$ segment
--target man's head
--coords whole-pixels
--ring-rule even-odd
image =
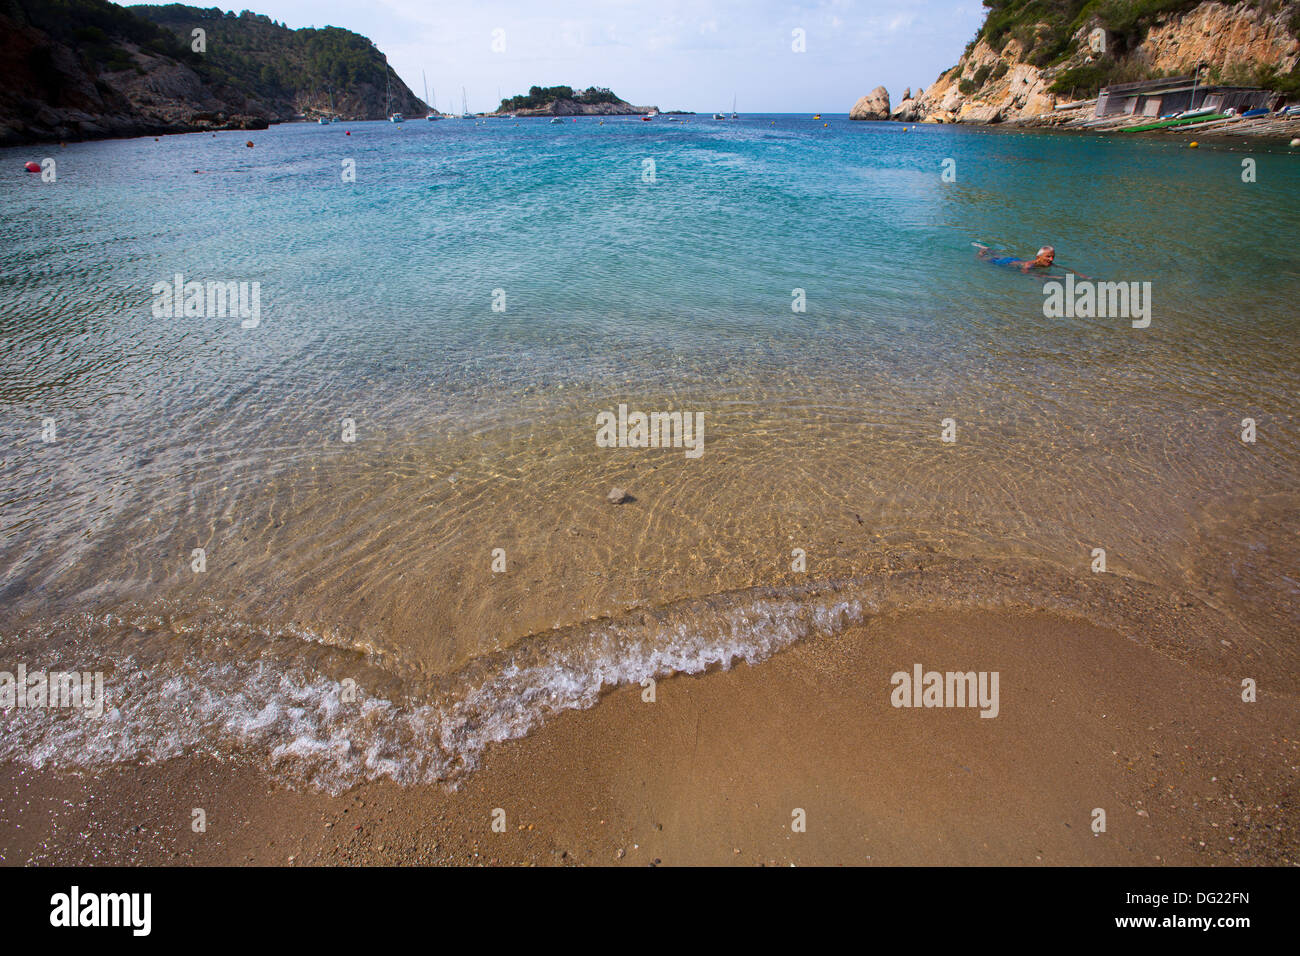
[[[1038,250],[1035,260],[1036,265],[1044,267],[1051,266],[1054,260],[1055,254],[1054,246],[1044,246]]]

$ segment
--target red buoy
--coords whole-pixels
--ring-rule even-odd
[[[25,169],[29,172],[38,173],[42,170],[39,164],[33,161],[30,161],[25,164]]]

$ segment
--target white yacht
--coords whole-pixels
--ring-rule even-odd
[[[443,117],[437,112],[435,100],[429,98],[429,89],[427,83],[427,77],[422,70],[422,77],[424,78],[425,90],[425,101],[430,110],[424,119],[431,122],[441,120]],[[436,89],[434,95],[436,99]]]

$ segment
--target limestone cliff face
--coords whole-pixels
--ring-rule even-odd
[[[1051,112],[1056,98],[1047,91],[1053,79],[1043,70],[1023,61],[1023,50],[1019,41],[1013,39],[999,52],[980,39],[957,66],[941,76],[917,101],[916,112],[924,122],[957,122],[992,123]]]
[[[1049,120],[1057,104],[1094,93],[1081,79],[1082,89],[1050,89],[1060,77],[1065,87],[1072,77],[1106,65],[1112,83],[1163,75],[1190,74],[1198,63],[1208,67],[1211,81],[1254,85],[1258,67],[1272,67],[1280,74],[1289,74],[1300,62],[1300,45],[1295,25],[1300,14],[1300,0],[1258,5],[1247,3],[1227,4],[1208,0],[1187,11],[1161,16],[1145,27],[1116,32],[1095,16],[1084,21],[1070,38],[1064,58],[1043,67],[1032,64],[1021,38],[1000,41],[998,50],[981,38],[970,47],[956,66],[942,75],[917,99],[915,113],[923,122],[942,123],[962,122],[987,123]],[[1030,33],[1041,36],[1049,25],[1036,24]]]
[[[1300,3],[1283,4],[1270,16],[1261,8],[1246,4],[1231,6],[1207,1],[1182,17],[1153,26],[1132,58],[1156,71],[1178,73],[1199,62],[1219,67],[1226,75],[1231,75],[1235,69],[1260,64],[1274,66],[1281,73],[1288,73],[1300,60],[1300,42],[1292,32],[1291,18],[1300,12]]]

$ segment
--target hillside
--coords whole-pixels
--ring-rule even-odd
[[[293,31],[253,13],[237,15],[189,7],[122,8],[105,0],[0,0],[0,146],[33,142],[150,135],[216,129],[255,129],[327,108],[332,88],[338,113],[347,118],[384,118],[386,65],[383,55],[367,39],[338,28]],[[392,74],[393,108],[421,116],[425,106]],[[195,26],[207,31],[206,53],[191,51],[189,38]]]
[[[345,29],[330,26],[292,30],[266,16],[245,11],[238,15],[215,8],[204,9],[180,4],[131,6],[128,10],[167,30],[188,45],[194,28],[206,30],[206,50],[197,69],[208,82],[232,86],[255,98],[276,122],[303,115],[311,118],[333,114],[348,119],[384,119],[391,111],[422,117],[428,109],[387,65],[385,57],[369,39]]]
[[[929,122],[995,122],[1069,123],[1074,120],[1059,114],[1058,106],[1095,97],[1101,86],[1165,77],[1188,76],[1201,64],[1200,80],[1204,83],[1264,87],[1300,100],[1300,0],[1243,0],[1234,4],[1205,0],[984,0],[988,12],[984,23],[955,66],[945,72],[909,106],[907,119]]]

